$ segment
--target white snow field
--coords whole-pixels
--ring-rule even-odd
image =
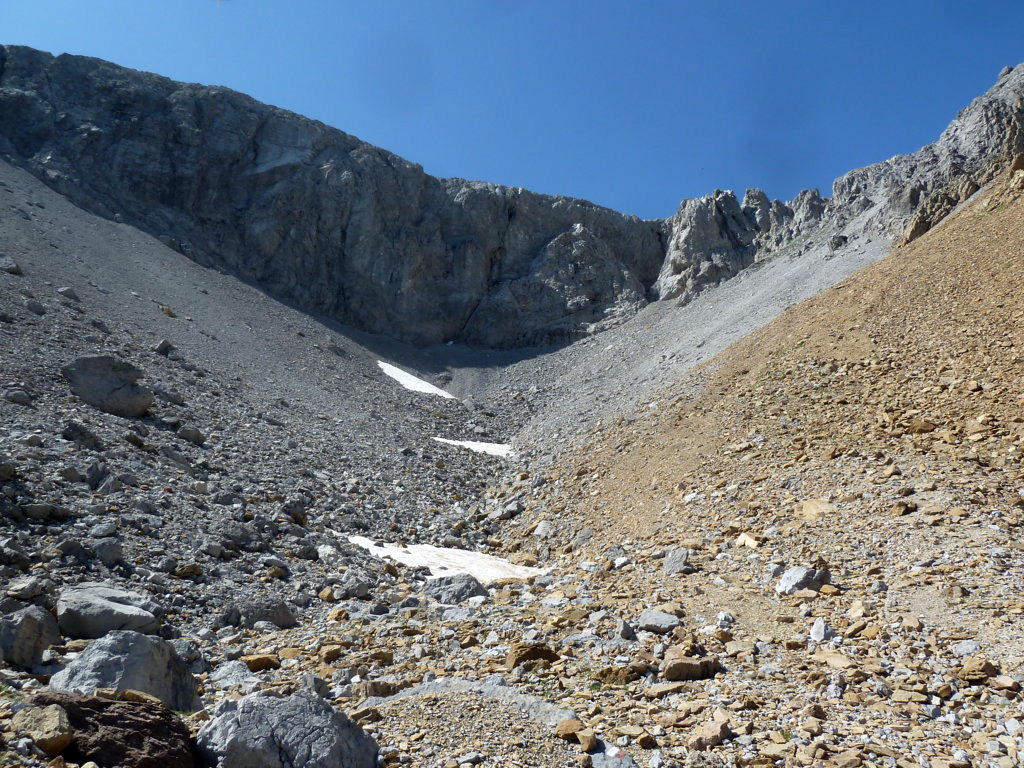
[[[435,395],[449,399],[454,399],[453,395],[439,388],[392,365],[378,360],[378,365],[385,374],[399,382],[403,387],[411,391]]]
[[[475,452],[487,454],[505,458],[512,457],[514,453],[511,445],[502,443],[494,443],[463,440],[455,440],[438,437],[432,437],[433,440],[446,444],[463,447]]]
[[[379,545],[369,538],[358,536],[348,536],[348,541],[361,547],[379,558],[389,557],[402,564],[414,567],[427,566],[433,576],[442,576],[460,573],[468,573],[484,584],[506,578],[527,579],[546,573],[542,569],[516,565],[497,557],[479,552],[459,549],[443,548],[427,544],[411,544],[404,547],[390,544]]]

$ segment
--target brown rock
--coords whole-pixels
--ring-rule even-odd
[[[74,733],[71,743],[61,753],[67,761],[82,764],[92,761],[101,766],[116,766],[120,768],[196,768],[189,743],[189,730],[180,718],[165,707],[146,703],[118,701],[73,693],[45,691],[35,695],[31,702],[38,706],[59,705],[65,712]]]
[[[679,646],[673,646],[666,652],[664,661],[661,666],[661,676],[664,680],[671,681],[698,680],[712,677],[723,668],[716,657],[705,657],[701,658],[684,655],[686,649]]]
[[[984,657],[975,656],[968,659],[958,672],[957,675],[960,679],[973,684],[982,683],[989,678],[998,675],[998,668]]]
[[[18,711],[11,720],[11,727],[16,731],[29,736],[38,747],[51,757],[58,755],[71,743],[73,732],[67,714],[61,706],[54,704],[46,706],[31,706]]]
[[[202,575],[202,569],[199,563],[186,563],[177,567],[174,573],[175,577],[182,579],[194,578]]]
[[[591,752],[597,749],[598,745],[598,741],[596,735],[592,729],[583,729],[575,733],[576,738],[584,752]]]
[[[281,665],[277,656],[272,654],[254,654],[252,655],[243,656],[239,659],[248,667],[251,672],[258,672],[270,669],[279,669]]]
[[[727,723],[713,720],[703,723],[687,740],[686,744],[689,749],[701,751],[717,746],[734,735]]]
[[[341,656],[343,649],[341,646],[333,645],[322,647],[320,653],[320,660],[325,664],[330,664],[337,660]]]
[[[559,657],[558,653],[544,645],[534,644],[517,643],[510,647],[506,661],[506,666],[510,670],[522,664],[530,661],[541,660],[551,662],[557,661]]]
[[[322,601],[327,602],[335,602],[334,592],[333,588],[329,586],[326,586],[318,592],[318,596]]]
[[[352,687],[353,692],[358,696],[362,698],[379,697],[386,697],[392,695],[402,689],[403,685],[390,681],[381,679],[364,681],[354,684]]]
[[[601,669],[594,673],[594,679],[599,682],[606,685],[626,685],[636,679],[638,675],[627,667],[609,666]]]
[[[561,721],[556,725],[554,733],[556,737],[565,740],[575,740],[576,734],[584,728],[583,723],[577,719],[573,718],[569,718]]]

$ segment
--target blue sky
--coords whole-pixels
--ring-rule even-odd
[[[518,0],[461,2],[441,0],[0,0],[0,42],[95,56],[178,79],[229,86],[276,105],[309,115],[421,164],[431,173],[492,181],[549,193],[573,195],[644,217],[671,216],[681,199],[724,188],[762,187],[772,196],[790,200],[804,186],[830,190],[832,179],[850,169],[916,149],[934,139],[961,107],[992,85],[1001,66],[1024,61],[1024,3],[988,1],[813,2],[704,0],[696,2]]]

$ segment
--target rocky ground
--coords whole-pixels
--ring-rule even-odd
[[[1016,534],[1024,516],[1024,316],[1018,290],[1024,282],[1024,172],[1007,170],[942,222],[883,260],[878,242],[853,243],[835,260],[813,249],[783,253],[681,308],[654,304],[618,328],[548,354],[495,353],[472,360],[464,348],[415,350],[299,312],[228,276],[202,267],[134,228],[87,214],[21,170],[0,162],[0,727],[5,765],[98,766],[579,766],[779,765],[956,768],[1017,765],[1024,750],[1022,552]],[[428,568],[375,557],[347,538],[355,533],[381,544],[434,543],[454,550],[492,553],[536,572],[481,582],[466,574],[428,579]],[[412,362],[459,399],[407,391],[379,370],[379,359]],[[520,454],[506,461],[437,442],[430,438],[516,443]]]

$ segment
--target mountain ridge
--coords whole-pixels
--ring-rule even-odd
[[[831,200],[809,189],[787,204],[750,189],[741,201],[728,190],[685,200],[671,218],[643,220],[586,201],[484,182],[432,177],[416,164],[339,130],[224,88],[181,83],[89,58],[4,45],[0,52],[0,151],[87,210],[135,225],[203,264],[221,269],[312,312],[421,346],[454,341],[495,348],[557,344],[606,329],[658,298],[685,302],[759,261],[784,251],[816,248],[829,259],[853,240],[918,236],[983,184],[995,166],[1024,152],[1021,99],[1024,74],[1014,69],[962,111],[936,142],[914,153],[855,170],[836,180]]]

